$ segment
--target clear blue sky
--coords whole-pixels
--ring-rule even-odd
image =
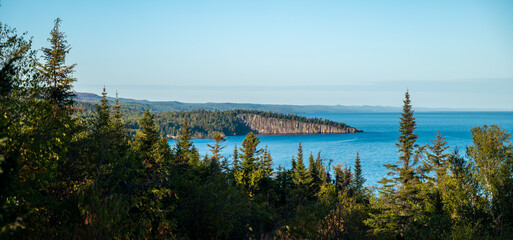
[[[118,90],[121,97],[154,100],[175,100],[187,102],[240,102],[284,104],[369,105],[401,106],[405,89],[410,89],[414,106],[421,107],[494,108],[513,109],[513,0],[413,1],[299,1],[138,1],[116,0],[108,1],[0,0],[0,21],[34,37],[34,47],[48,46],[47,40],[55,18],[60,17],[63,21],[61,28],[73,48],[67,62],[78,64],[75,75],[78,79],[75,90],[99,93],[105,84],[110,94]]]

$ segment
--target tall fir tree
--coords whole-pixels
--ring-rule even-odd
[[[256,194],[259,189],[260,182],[264,177],[264,170],[261,163],[260,164],[261,158],[260,156],[263,151],[262,149],[258,149],[258,145],[260,141],[253,132],[249,132],[246,136],[242,143],[242,147],[239,148],[240,152],[239,156],[241,160],[241,164],[240,169],[234,172],[234,176],[236,183],[243,187],[250,197],[252,197]]]
[[[304,158],[303,153],[301,142],[300,142],[298,147],[298,151],[297,156],[295,163],[295,167],[293,171],[293,181],[296,186],[297,187],[301,189],[302,188],[306,187],[307,183],[307,174],[303,158]]]
[[[268,151],[268,147],[266,146],[263,151],[262,155],[262,159],[261,163],[262,167],[264,170],[264,177],[268,177],[268,178],[272,177],[273,173],[273,161],[269,149]]]
[[[354,190],[357,192],[361,192],[363,189],[363,184],[364,184],[366,180],[363,176],[361,162],[360,157],[358,152],[357,152],[355,160],[354,169],[354,175],[353,179],[354,185]]]
[[[182,165],[199,165],[200,161],[199,160],[199,154],[197,150],[194,146],[192,140],[191,141],[190,128],[188,118],[184,118],[182,129],[182,133],[179,137],[176,144],[176,148],[174,150],[174,160],[175,164]]]
[[[66,66],[66,55],[70,52],[71,48],[65,39],[65,34],[60,31],[61,18],[56,18],[54,27],[50,33],[51,37],[47,40],[51,43],[51,47],[42,49],[43,53],[43,59],[47,62],[40,66],[40,73],[44,80],[47,82],[48,90],[46,97],[49,100],[60,107],[69,106],[73,105],[75,93],[73,91],[73,84],[76,80],[72,75],[76,64]]]
[[[217,132],[214,135],[214,140],[215,144],[214,145],[208,144],[206,145],[209,147],[212,154],[212,156],[209,161],[209,165],[214,168],[219,168],[220,166],[221,156],[220,151],[226,147],[227,146],[222,146],[219,144],[225,141],[224,136]]]
[[[416,125],[414,114],[411,104],[409,92],[407,90],[405,97],[403,108],[403,112],[401,113],[399,129],[400,134],[396,145],[400,154],[397,164],[383,164],[389,171],[388,175],[392,178],[384,178],[378,183],[382,184],[380,191],[380,203],[375,207],[379,206],[380,212],[367,221],[368,225],[373,227],[373,231],[380,234],[379,237],[403,238],[407,235],[412,235],[419,234],[418,230],[421,229],[422,222],[418,218],[422,207],[419,193],[421,188],[419,170],[416,166],[419,160],[421,151],[416,144],[417,135],[414,132]]]
[[[157,174],[167,174],[169,166],[170,149],[165,138],[159,135],[159,131],[154,120],[154,116],[148,108],[143,115],[142,119],[139,120],[139,129],[135,137],[135,148],[138,154],[148,176],[155,175],[150,178],[158,178]]]
[[[232,171],[240,170],[241,166],[240,161],[238,150],[237,144],[235,142],[235,144],[232,156]]]
[[[107,93],[105,87],[103,87],[102,96],[100,100],[99,104],[96,105],[96,111],[94,116],[92,120],[92,131],[91,135],[94,140],[93,143],[94,144],[92,154],[94,155],[96,164],[104,164],[112,157],[109,153],[112,149],[112,141],[111,126],[110,107],[108,103],[107,97]]]

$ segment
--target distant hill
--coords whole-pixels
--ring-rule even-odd
[[[401,109],[397,107],[377,106],[363,106],[325,105],[288,105],[266,104],[236,103],[214,103],[210,102],[206,103],[186,103],[175,101],[157,101],[139,100],[123,98],[119,98],[119,101],[132,108],[143,110],[147,107],[155,112],[187,111],[196,110],[208,110],[212,111],[217,110],[231,110],[240,109],[282,113],[288,114],[293,113],[297,114],[302,113],[314,113],[318,112],[331,113],[354,112],[400,112]],[[77,92],[77,98],[79,101],[92,102],[97,102],[101,97],[92,93]],[[114,98],[109,97],[112,102]]]
[[[185,103],[177,101],[157,101],[139,100],[124,98],[118,98],[124,105],[133,109],[142,110],[148,108],[155,112],[189,111],[194,110],[207,110],[211,111],[218,110],[234,110],[238,109],[251,110],[289,114],[318,113],[342,113],[375,112],[400,112],[403,110],[399,107],[381,106],[371,106],[367,105],[359,106],[331,105],[290,105],[268,104],[236,103],[214,103],[210,102],[204,103]],[[491,109],[469,108],[464,109],[458,108],[415,108],[416,111],[421,112],[454,111],[512,111],[513,109]],[[77,98],[79,101],[92,102],[97,102],[101,97],[93,93],[77,92]],[[110,97],[108,98],[112,101],[115,99]]]

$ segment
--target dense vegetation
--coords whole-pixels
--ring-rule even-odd
[[[324,239],[511,239],[513,235],[513,150],[511,134],[495,125],[472,128],[473,143],[467,147],[465,155],[447,151],[448,145],[439,133],[428,146],[417,146],[416,124],[408,92],[405,97],[397,144],[400,157],[395,164],[388,164],[389,173],[376,188],[364,188],[360,157],[355,153],[355,170],[339,165],[333,166],[319,154],[304,156],[300,142],[291,169],[273,169],[271,152],[260,147],[258,138],[250,131],[239,148],[235,148],[233,160],[222,157],[223,137],[215,133],[210,156],[200,156],[191,141],[191,128],[186,117],[176,146],[171,149],[157,128],[155,116],[148,110],[141,115],[135,136],[130,136],[123,121],[120,103],[108,104],[105,90],[102,99],[97,105],[92,118],[86,119],[78,115],[73,96],[73,65],[66,65],[65,58],[70,49],[56,19],[50,38],[50,47],[42,49],[43,58],[39,61],[25,36],[2,24],[0,31],[0,165],[0,238],[7,239]]]
[[[159,112],[155,113],[156,122],[163,136],[176,136],[180,135],[184,120],[187,118],[191,129],[190,135],[195,138],[204,138],[208,137],[212,138],[216,133],[220,133],[226,136],[241,135],[245,135],[253,130],[237,117],[239,114],[255,114],[263,117],[294,121],[319,125],[324,125],[342,129],[349,127],[345,124],[325,119],[313,118],[308,118],[292,114],[285,114],[259,111],[257,110],[245,110],[237,109],[235,110],[226,110],[222,111],[216,110],[212,111],[208,110],[175,111],[171,112]],[[131,131],[134,132],[139,128],[138,121],[141,118],[144,111],[135,106],[122,104],[123,120]],[[77,102],[76,106],[81,109],[81,115],[87,118],[93,117],[95,110],[95,104],[87,102]]]

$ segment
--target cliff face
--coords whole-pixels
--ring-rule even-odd
[[[342,128],[334,127],[322,124],[318,124],[302,122],[293,120],[288,120],[280,119],[269,117],[265,117],[255,114],[244,113],[237,115],[237,118],[244,123],[254,131],[259,134],[269,135],[292,134],[326,134],[347,133],[351,133],[362,132],[362,130],[355,128],[347,126]]]

